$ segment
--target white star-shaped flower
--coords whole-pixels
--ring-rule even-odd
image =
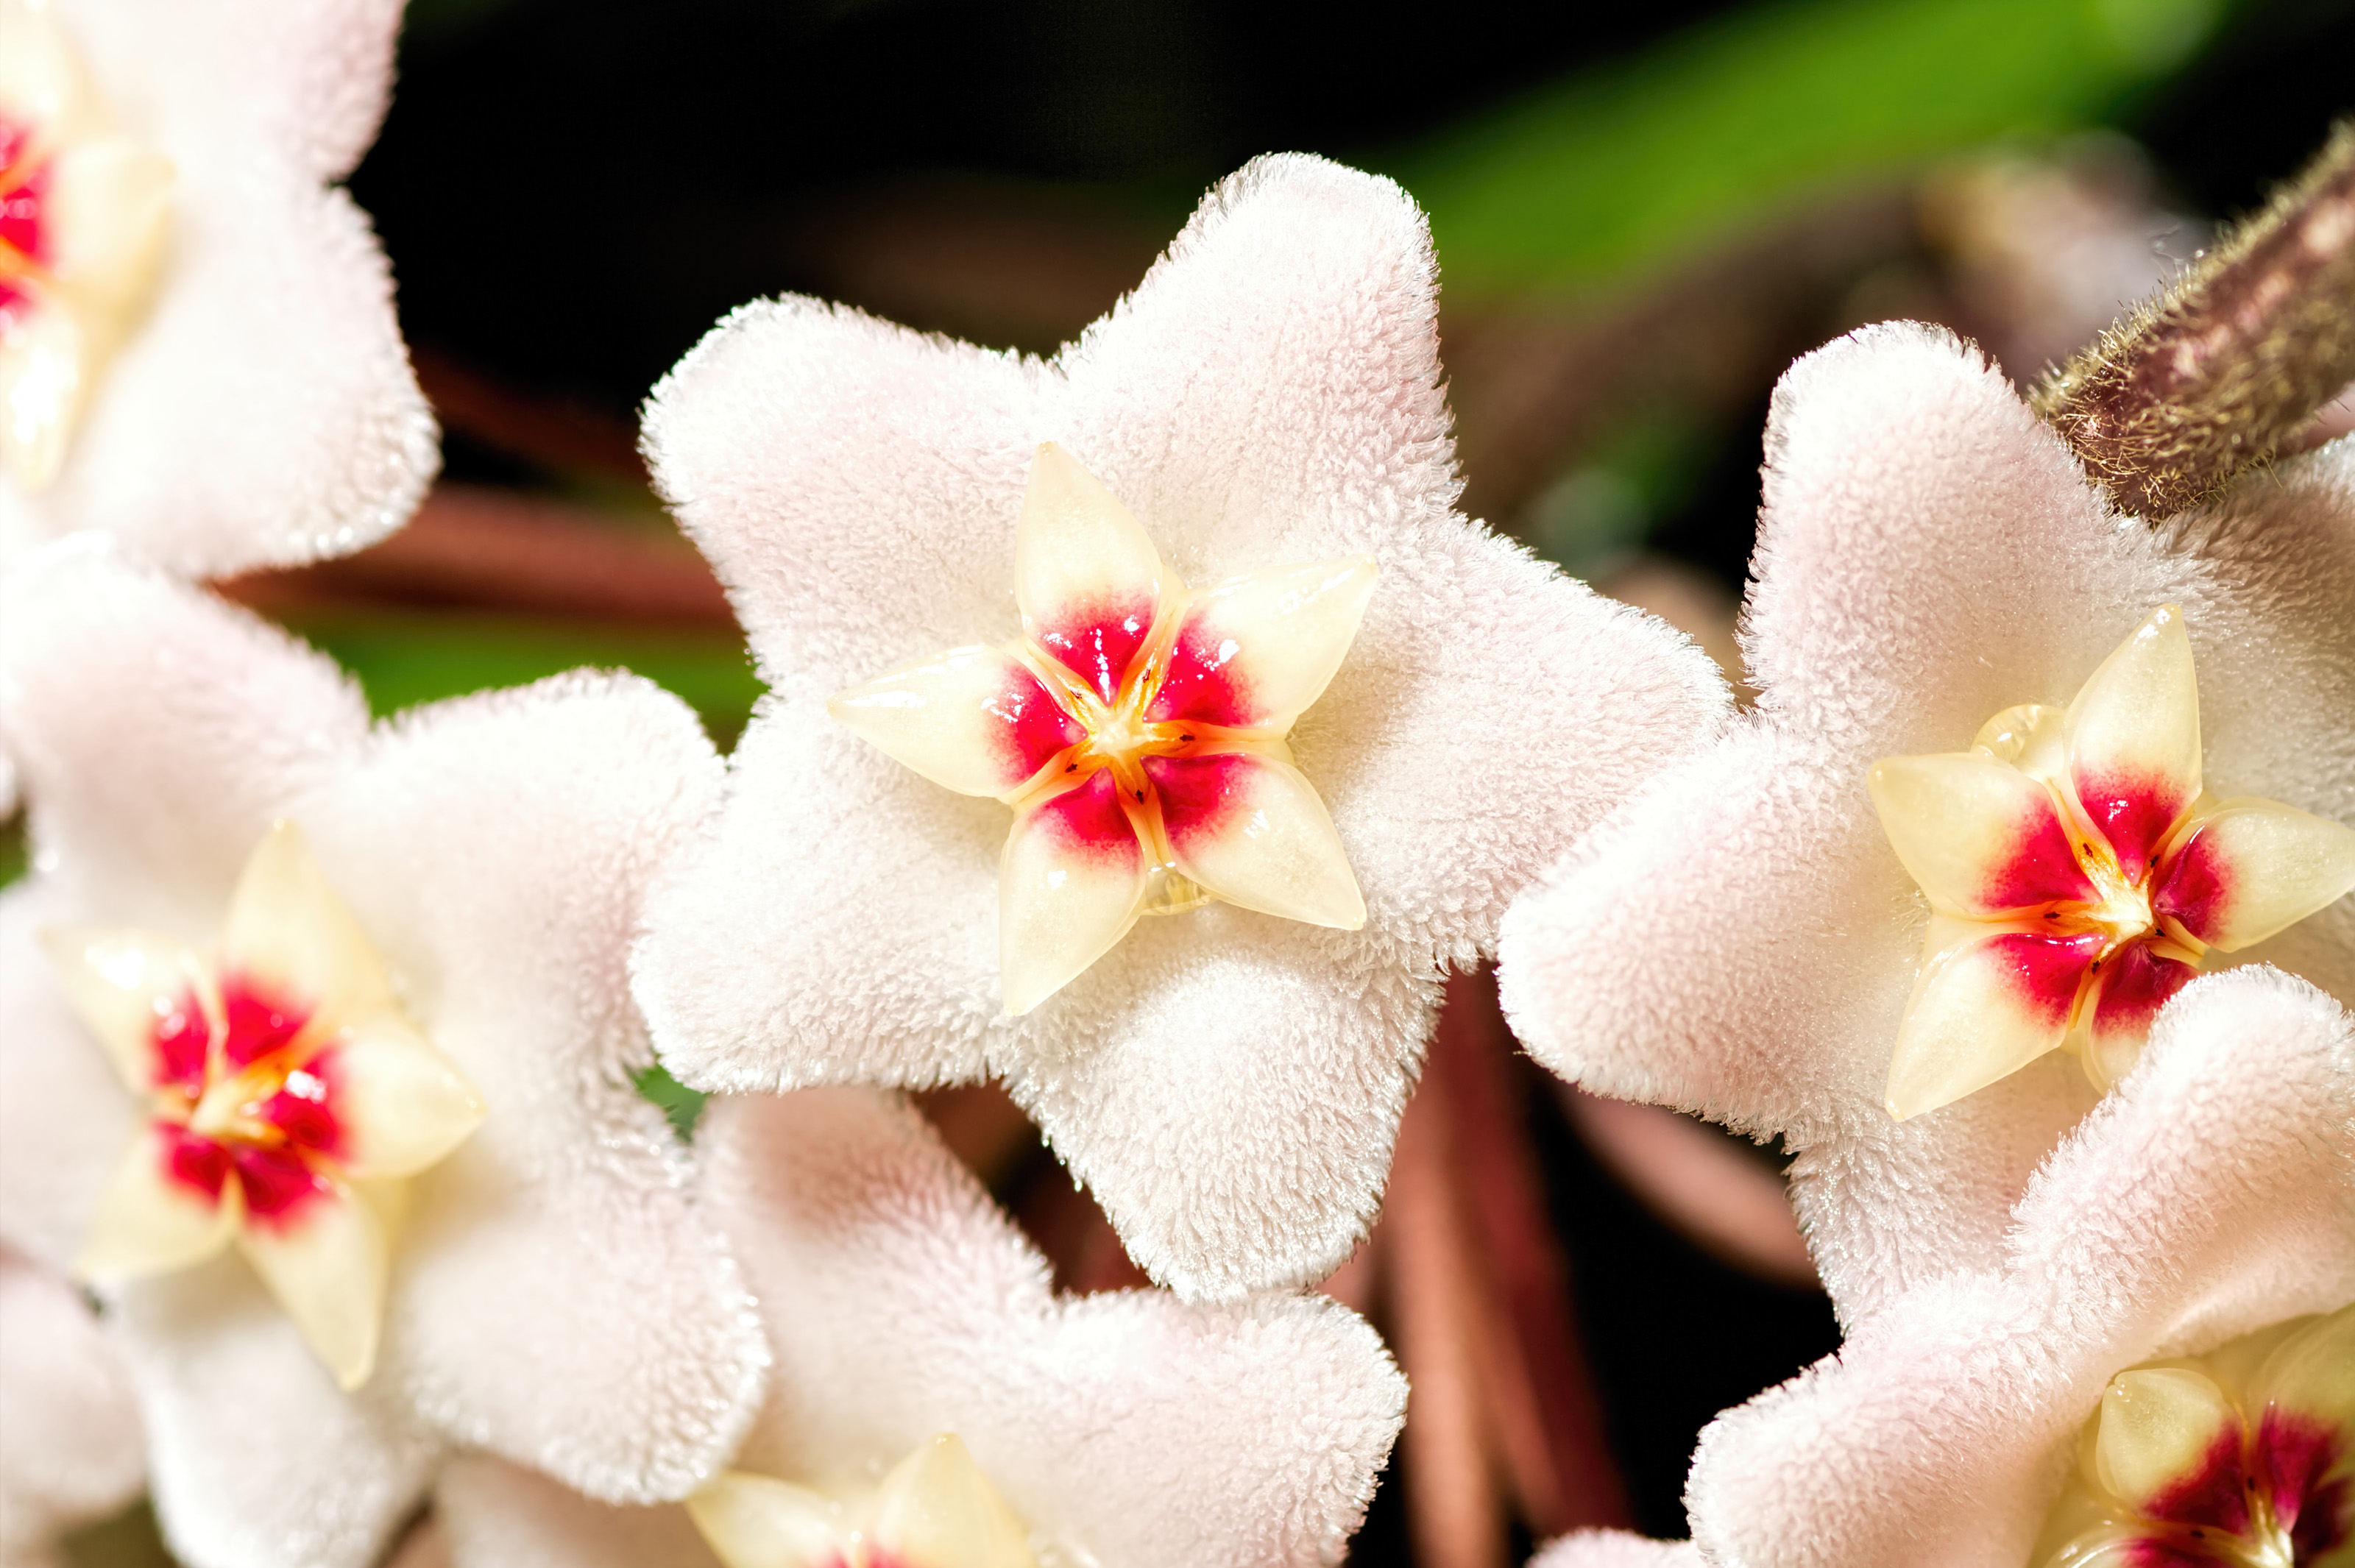
[[[436,1509],[458,1568],[543,1562],[578,1568],[1060,1568],[1084,1563],[1264,1568],[1339,1562],[1404,1413],[1405,1385],[1370,1328],[1321,1296],[1268,1296],[1242,1305],[1194,1306],[1151,1289],[1059,1298],[1044,1261],[912,1111],[873,1091],[838,1089],[716,1102],[698,1142],[712,1160],[710,1191],[761,1301],[777,1357],[769,1404],[727,1474],[677,1509],[602,1508],[508,1467],[468,1460],[442,1487]]]
[[[388,96],[400,0],[0,0],[0,560],[77,528],[105,528],[146,559],[186,575],[213,575],[354,550],[392,530],[411,512],[438,463],[433,422],[412,377],[394,317],[387,264],[365,218],[338,186],[373,138]]]
[[[2158,1018],[2143,1066],[2066,1138],[2013,1209],[2008,1237],[1981,1261],[1901,1293],[1825,1362],[1721,1417],[1702,1435],[1687,1495],[1697,1541],[1711,1561],[1853,1568],[1895,1563],[2014,1568],[2120,1563],[2322,1563],[2355,1538],[2355,1319],[2276,1328],[2355,1301],[2355,1039],[2347,1012],[2313,987],[2273,970],[2254,968],[2197,980]],[[2204,1452],[2229,1430],[2236,1498],[2200,1497]],[[2156,1383],[2135,1371],[2158,1359],[2208,1357]],[[2089,1531],[2109,1542],[2107,1555],[2052,1555]],[[2305,1554],[2271,1532],[2304,1513]],[[2260,1378],[2265,1355],[2293,1330],[2307,1334]],[[2316,1435],[2333,1449],[2315,1464],[2296,1459]],[[2139,1540],[2186,1553],[2162,1559],[2125,1543]],[[2167,1400],[2159,1409],[2118,1409],[2140,1397]],[[2265,1344],[2234,1343],[2271,1328]]]
[[[156,1507],[179,1556],[200,1568],[363,1564],[376,1559],[449,1447],[485,1448],[615,1500],[680,1497],[713,1474],[757,1409],[767,1352],[727,1246],[699,1211],[694,1168],[628,1076],[651,1058],[626,986],[625,956],[654,868],[716,801],[719,767],[689,711],[636,678],[580,675],[421,709],[380,727],[331,660],[92,539],[52,546],[11,571],[0,612],[0,704],[26,773],[36,871],[0,902],[0,1235],[39,1261],[100,1283],[140,1395]]]
[[[1777,390],[1745,637],[1760,707],[1716,746],[1667,770],[1514,910],[1502,944],[1502,986],[1517,1031],[1541,1061],[1598,1092],[1686,1107],[1794,1148],[1795,1198],[1834,1303],[1852,1326],[1907,1285],[1992,1255],[2030,1171],[2132,1061],[2152,1017],[2198,965],[2264,959],[2355,998],[2355,905],[2344,899],[2355,789],[2355,444],[2345,442],[2246,478],[2216,506],[2156,528],[2111,513],[2060,443],[1977,355],[1935,329],[1896,324],[1868,329],[1800,361]]]
[[[2355,1536],[2355,1027],[2331,997],[2281,972],[2255,967],[2195,980],[2158,1019],[2142,1066],[2062,1141],[2011,1211],[2005,1241],[1986,1256],[1900,1291],[1832,1357],[1719,1418],[1701,1435],[1686,1498],[1694,1542],[1648,1542],[1614,1531],[1564,1540],[1532,1568],[1646,1568],[1710,1563],[1816,1568],[2137,1568],[2141,1565],[2305,1568],[2339,1562]]]
[[[1395,186],[1310,157],[1265,158],[1221,185],[1133,295],[1050,362],[987,353],[801,299],[751,305],[724,324],[656,389],[645,437],[659,484],[730,589],[770,692],[736,753],[726,806],[654,905],[638,983],[664,1061],[687,1083],[741,1092],[858,1080],[909,1086],[1001,1075],[1154,1275],[1199,1298],[1316,1279],[1342,1261],[1374,1208],[1445,965],[1475,963],[1509,898],[1660,762],[1716,731],[1724,690],[1698,649],[1460,517],[1433,331],[1433,264],[1422,216]]]

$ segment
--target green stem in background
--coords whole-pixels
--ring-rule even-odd
[[[2035,403],[2121,509],[2158,522],[2211,496],[2240,472],[2270,457],[2355,377],[2355,122],[2342,123],[2307,170],[2160,294],[2045,380]]]

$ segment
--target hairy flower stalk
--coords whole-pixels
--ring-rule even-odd
[[[2265,209],[2181,276],[2169,291],[2108,332],[2040,387],[2033,402],[2121,509],[2158,522],[2217,494],[2234,475],[2269,456],[2355,376],[2355,122],[2342,123],[2307,172],[2279,191]]]

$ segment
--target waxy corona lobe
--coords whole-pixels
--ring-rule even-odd
[[[2078,1464],[2048,1518],[2031,1562],[2038,1568],[2319,1568],[2355,1559],[2355,1306],[2319,1317],[2287,1322],[2237,1339],[2202,1357],[2153,1362],[2115,1374],[2080,1437]]]
[[[152,292],[164,249],[174,171],[165,157],[122,133],[94,93],[59,27],[38,0],[0,0],[0,465],[27,488],[44,485],[59,473],[78,413],[101,366],[121,342]]]
[[[897,760],[953,791],[1000,799],[1017,813],[1000,865],[1000,946],[1004,1008],[1021,1015],[1084,971],[1146,912],[1178,912],[1214,897],[1277,916],[1351,931],[1365,923],[1366,908],[1330,818],[1312,785],[1293,764],[1284,736],[1331,680],[1354,636],[1377,578],[1371,557],[1272,567],[1191,592],[1166,567],[1139,522],[1067,452],[1046,443],[1034,462],[1016,539],[1016,596],[1026,636],[1000,646],[969,645],[911,663],[834,697],[830,713]]]
[[[482,1121],[482,1104],[457,1069],[397,1011],[381,965],[319,871],[298,829],[282,821],[250,859],[233,895],[218,961],[211,961],[167,936],[127,928],[68,927],[47,935],[69,997],[147,1113],[100,1201],[77,1272],[107,1284],[194,1265],[235,1243],[344,1388],[364,1382],[375,1362],[387,1273],[392,1184],[442,1160]]]
[[[2209,953],[2244,949],[2322,909],[2355,885],[2355,830],[2264,798],[2213,799],[2203,793],[2198,699],[2190,645],[2179,610],[2160,608],[2094,671],[2066,709],[2022,704],[1990,718],[1968,752],[1890,759],[1872,768],[1870,790],[1894,849],[1933,909],[1926,957],[1900,1031],[1889,1078],[1888,1110],[1901,1119],[1949,1103],[2017,1071],[2057,1046],[2078,1053],[2094,1084],[2106,1090],[2132,1066],[2158,1009],[2196,974]]]
[[[1028,1533],[954,1434],[939,1434],[893,1467],[872,1496],[856,1504],[765,1476],[731,1469],[687,1501],[688,1514],[726,1568],[1038,1568]]]

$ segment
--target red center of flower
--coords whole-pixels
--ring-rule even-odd
[[[2204,849],[2199,831],[2171,836],[2174,818],[2151,791],[2114,788],[2102,800],[2108,831],[2127,840],[2118,848],[2102,835],[2066,828],[2067,815],[2059,812],[2025,825],[2009,863],[1995,879],[2003,903],[2016,897],[2041,931],[2008,938],[2024,990],[2036,1000],[2093,1021],[2100,1031],[2143,1035],[2162,1006],[2197,974],[2206,933],[2229,898],[2230,869]]]
[[[2236,1421],[2219,1435],[2198,1470],[2147,1504],[2121,1561],[2126,1568],[2198,1568],[2222,1564],[2310,1568],[2355,1537],[2355,1501],[2345,1476],[2329,1475],[2345,1450],[2345,1434],[2331,1424],[2268,1409],[2253,1430]]]
[[[333,1191],[329,1166],[345,1151],[345,1131],[335,1109],[335,1051],[331,1048],[307,1053],[297,1045],[311,1011],[238,976],[224,982],[219,1032],[193,995],[157,1019],[154,1029],[155,1119],[171,1179],[218,1201],[230,1179],[238,1181],[248,1217],[265,1223],[287,1223],[313,1200]]]
[[[1064,679],[1042,679],[1027,668],[1014,675],[996,705],[1026,772],[1035,773],[1055,825],[1073,848],[1131,854],[1138,843],[1167,842],[1182,853],[1186,840],[1220,830],[1236,802],[1237,734],[1254,718],[1249,697],[1229,667],[1237,646],[1204,634],[1194,615],[1186,615],[1164,648],[1137,631],[1135,613],[1114,608],[1045,633],[1039,639],[1071,672]]]
[[[11,329],[31,304],[27,285],[33,272],[48,261],[48,243],[42,216],[51,175],[48,161],[32,155],[29,130],[0,117],[0,333]]]

